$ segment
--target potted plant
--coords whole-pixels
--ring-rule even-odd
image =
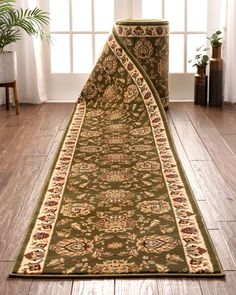
[[[217,47],[221,46],[222,42],[222,33],[221,31],[217,31],[214,33],[209,37],[206,38],[209,40],[212,47]]]
[[[212,56],[210,59],[209,86],[209,105],[212,106],[222,106],[223,102],[223,61],[221,57],[222,37],[222,33],[223,32],[219,31],[214,32],[211,36],[206,38],[209,40],[212,47]]]
[[[194,77],[194,103],[197,104],[203,105],[207,105],[207,92],[208,82],[206,72],[206,66],[208,65],[209,59],[209,58],[206,52],[207,52],[208,48],[205,48],[203,45],[197,48],[196,47],[196,52],[195,56],[193,60],[189,60],[188,62],[193,64],[192,67],[196,66],[197,68],[197,72]]]
[[[33,10],[20,8],[20,9],[15,8],[16,0],[0,0],[0,83],[5,83],[12,82],[16,80],[16,56],[15,52],[11,51],[4,51],[5,47],[10,44],[15,43],[21,39],[21,29],[31,36],[39,36],[42,38],[49,38],[49,36],[44,29],[44,25],[47,25],[49,21],[48,13],[43,11],[36,7]]]

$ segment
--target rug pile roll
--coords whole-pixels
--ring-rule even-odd
[[[168,21],[162,20],[144,20],[125,19],[116,21],[115,29],[120,39],[124,44],[124,45],[135,58],[152,82],[158,93],[161,101],[164,108],[167,109],[169,104],[169,87],[168,83],[169,79],[169,28]]]

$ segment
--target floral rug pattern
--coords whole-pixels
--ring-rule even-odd
[[[134,47],[133,56],[118,35],[124,32],[116,28],[110,36],[98,61],[81,94],[48,181],[11,275],[16,276],[104,276],[209,275],[222,276],[222,270],[209,238],[172,143],[162,103],[151,81],[140,67],[135,55],[142,59],[154,49],[143,35]],[[161,28],[156,31],[151,27],[149,34],[155,33],[160,34],[165,31]],[[147,33],[147,27],[143,25],[143,31]],[[132,28],[131,33],[136,31]]]

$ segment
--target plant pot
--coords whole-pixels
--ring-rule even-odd
[[[0,83],[10,83],[15,81],[16,79],[17,73],[16,56],[16,52],[12,51],[4,51],[0,52]]]
[[[209,84],[209,106],[222,106],[223,102],[223,61],[221,57],[221,45],[217,47],[212,47],[212,56],[210,59],[210,65]]]
[[[197,66],[197,72],[194,77],[194,104],[199,105],[207,105],[207,93],[208,81],[206,73],[206,67]]]

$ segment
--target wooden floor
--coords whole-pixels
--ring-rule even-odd
[[[57,104],[25,105],[21,106],[21,114],[17,117],[12,109],[6,113],[4,106],[0,106],[0,229],[0,295],[7,295],[70,295],[104,294],[129,295],[182,295],[187,294],[196,295],[200,294],[209,295],[215,295],[236,294],[236,105],[226,105],[222,108],[208,108],[195,106],[191,103],[172,103],[168,112],[168,116],[175,143],[187,175],[226,273],[226,280],[212,279],[144,279],[77,280],[52,280],[8,279],[8,275],[17,250],[24,234],[45,178],[73,108],[73,104]]]

